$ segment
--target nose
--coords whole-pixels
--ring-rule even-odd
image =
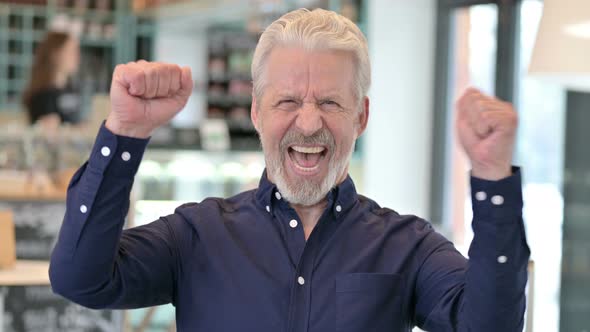
[[[299,109],[295,123],[296,126],[301,133],[306,136],[311,136],[323,127],[323,121],[321,111],[315,103],[307,102]]]

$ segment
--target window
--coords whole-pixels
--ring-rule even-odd
[[[455,137],[454,117],[456,100],[467,86],[474,86],[485,92],[513,102],[519,114],[519,128],[514,163],[523,167],[524,217],[528,240],[532,253],[531,259],[535,261],[535,274],[533,311],[532,322],[527,322],[527,331],[559,331],[559,298],[562,248],[563,198],[562,188],[565,129],[565,91],[561,87],[527,77],[527,71],[544,3],[540,0],[486,1],[456,0],[439,1],[438,26],[436,104],[433,149],[433,169],[431,219],[440,222],[443,230],[454,242],[462,253],[466,255],[473,236],[471,225],[472,217],[468,178],[469,163]]]
[[[540,0],[524,0],[520,8],[520,42],[517,105],[520,120],[515,162],[523,167],[523,181],[524,217],[528,240],[531,251],[531,259],[535,261],[534,327],[548,331],[559,331],[559,296],[561,269],[563,206],[562,180],[563,176],[563,162],[565,139],[565,90],[561,87],[527,77],[527,70],[531,57],[534,43],[542,12],[543,5]]]

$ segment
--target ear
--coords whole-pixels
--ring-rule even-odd
[[[251,110],[250,114],[253,125],[257,132],[260,133],[260,129],[258,126],[258,113],[257,100],[255,95],[253,93],[252,95],[252,99]]]
[[[364,132],[366,129],[368,123],[369,115],[369,109],[370,103],[369,99],[366,95],[364,98],[363,96],[362,107],[362,111],[358,113],[358,121],[357,123],[358,125],[356,129],[357,131],[357,138],[361,136]]]

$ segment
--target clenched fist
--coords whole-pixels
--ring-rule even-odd
[[[105,124],[108,129],[118,135],[140,138],[148,138],[154,129],[166,123],[178,113],[187,102],[193,87],[190,69],[187,67],[181,68],[177,65],[161,63],[148,62],[142,60],[117,66],[114,72],[110,91],[111,109]]]
[[[499,180],[511,175],[511,167],[517,128],[517,115],[511,104],[486,95],[473,88],[466,90],[457,103],[457,123],[458,137],[472,164],[472,176],[488,180]]]

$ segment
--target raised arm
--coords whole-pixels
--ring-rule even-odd
[[[105,123],[100,129],[89,160],[75,174],[68,188],[66,213],[57,244],[52,254],[50,268],[50,279],[54,291],[75,302],[91,308],[126,308],[148,306],[174,301],[174,285],[179,262],[179,247],[187,233],[181,231],[184,224],[176,214],[145,226],[122,231],[129,206],[129,196],[135,174],[152,131],[172,118],[185,105],[192,90],[192,81],[189,69],[171,65],[141,61],[118,66],[115,70],[111,87],[111,111]]]
[[[472,164],[471,181],[474,237],[470,248],[468,261],[461,257],[451,244],[435,233],[425,239],[422,248],[428,248],[424,254],[423,263],[418,274],[415,291],[416,299],[415,322],[424,329],[430,331],[494,331],[519,332],[523,329],[525,306],[525,288],[527,280],[527,265],[530,253],[526,240],[522,216],[522,194],[520,169],[511,166],[517,123],[516,114],[510,104],[485,95],[474,89],[468,89],[458,103],[457,126],[458,136]]]

